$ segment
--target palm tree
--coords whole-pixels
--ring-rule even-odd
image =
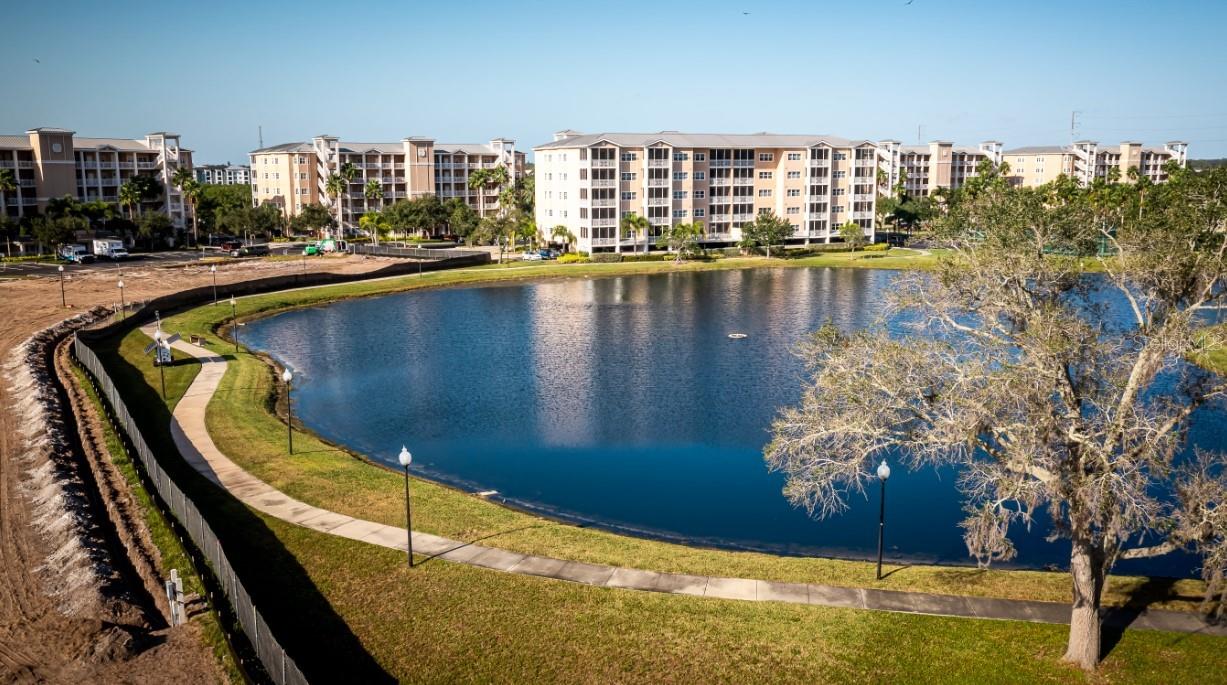
[[[203,193],[203,184],[193,178],[185,181],[180,185],[181,194],[184,200],[188,204],[191,209],[193,244],[198,246],[198,225],[197,208],[199,200]]]
[[[6,168],[0,168],[0,215],[7,217],[7,200],[8,193],[15,191],[17,187],[17,179],[14,171]],[[11,242],[8,238],[8,232],[6,229],[6,239],[8,255],[11,257]]]
[[[509,172],[505,166],[498,166],[488,169],[478,169],[470,174],[467,182],[469,188],[483,191],[489,188],[501,188],[507,185],[510,179]],[[505,201],[506,192],[502,192],[499,197],[500,203],[499,216],[506,216],[507,205],[511,203]],[[485,203],[484,192],[479,195],[480,201],[480,206],[484,207]]]
[[[564,225],[555,225],[551,233],[551,238],[561,238],[566,247],[566,251],[569,252],[575,239],[574,234]]]
[[[129,214],[128,218],[133,221],[135,217],[135,209],[139,207],[142,198],[139,188],[129,180],[122,184],[118,191],[118,201],[121,207],[127,207]]]
[[[347,182],[340,174],[334,173],[329,175],[325,184],[325,192],[331,199],[336,210],[338,227],[341,225],[341,204],[339,198],[346,190],[347,186]]]
[[[636,238],[641,232],[645,238],[645,255],[648,250],[647,237],[650,227],[650,222],[644,217],[631,212],[625,215],[622,220],[621,230],[624,237],[631,236]]]
[[[384,195],[382,184],[378,179],[370,179],[365,184],[363,192],[365,198],[368,202],[368,212],[369,210],[369,204],[382,199]],[[378,233],[373,231],[372,235],[374,240],[374,244],[378,243]]]

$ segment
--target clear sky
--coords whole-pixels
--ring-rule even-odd
[[[41,126],[69,127],[82,135],[136,137],[155,130],[178,131],[199,162],[246,162],[261,125],[266,146],[328,132],[351,141],[393,141],[412,134],[447,142],[480,142],[498,136],[515,138],[522,150],[549,140],[554,130],[827,133],[851,138],[944,139],[970,144],[993,137],[1011,145],[1069,143],[1071,110],[1081,111],[1076,137],[1106,142],[1188,140],[1193,157],[1227,157],[1227,2],[1031,0],[1021,2],[912,0],[642,2],[388,2],[244,1],[186,2],[7,2],[0,16],[0,134]]]

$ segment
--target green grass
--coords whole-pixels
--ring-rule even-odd
[[[697,548],[626,536],[560,523],[518,512],[448,487],[420,480],[414,483],[415,529],[526,553],[659,571],[1007,598],[1069,601],[1070,594],[1068,574],[1031,571],[1009,571],[940,566],[907,566],[878,582],[871,563],[819,558],[804,558]],[[317,506],[392,525],[404,525],[400,475],[301,432],[296,433],[296,455],[287,454],[283,423],[273,412],[274,372],[262,358],[245,352],[234,358],[231,346],[215,337],[214,329],[229,322],[230,308],[207,305],[166,319],[166,329],[207,336],[213,349],[226,354],[231,363],[207,414],[208,429],[218,448],[256,476],[293,497]],[[519,278],[519,274],[486,271],[448,272],[259,296],[239,300],[239,318],[249,318],[284,308],[411,287]],[[1193,580],[1149,582],[1145,577],[1117,577],[1111,579],[1105,601],[1111,604],[1146,602],[1175,609],[1194,610],[1202,597],[1203,584]],[[597,273],[619,273],[631,268],[660,267],[659,263],[588,265]],[[131,333],[124,349],[139,350],[147,341],[141,333]],[[571,267],[545,267],[554,273]],[[520,269],[538,274],[540,266]]]
[[[1068,630],[1065,626],[934,617],[775,603],[752,603],[601,588],[502,573],[435,560],[407,569],[402,553],[323,534],[274,520],[265,522],[303,565],[314,583],[383,669],[399,680],[419,682],[901,682],[1008,683],[1069,682],[1188,683],[1223,682],[1227,675],[1222,638],[1127,630],[1093,678],[1059,662]]]
[[[109,422],[103,421],[101,426],[109,459],[126,482],[154,545],[159,552],[162,569],[178,569],[184,585],[185,593],[206,597],[206,590],[200,577],[195,571],[184,547],[140,480],[136,465]],[[231,683],[243,683],[241,672],[236,668],[232,653],[215,614],[211,610],[192,619],[198,626],[204,639]],[[75,364],[72,369],[78,383],[101,417],[104,411],[100,398],[83,370]]]

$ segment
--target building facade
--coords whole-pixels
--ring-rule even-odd
[[[895,140],[879,141],[879,156],[885,182],[880,190],[884,194],[893,194],[898,187],[910,196],[927,196],[938,188],[958,188],[968,179],[976,176],[978,164],[987,160],[999,165],[1002,160],[1002,143],[998,141],[987,141],[980,143],[978,147],[959,146],[947,141],[934,141],[926,145],[904,145]]]
[[[460,197],[484,217],[499,212],[498,188],[469,189],[469,174],[479,169],[507,168],[510,181],[521,179],[525,172],[525,154],[516,150],[514,140],[498,138],[484,144],[437,144],[433,139],[410,137],[395,143],[352,143],[327,135],[314,137],[310,142],[290,143],[256,150],[250,153],[252,198],[256,205],[270,203],[279,206],[287,217],[296,216],[306,205],[317,203],[332,208],[335,217],[338,203],[343,228],[354,229],[363,213],[378,210],[398,200],[434,194],[443,200]],[[340,196],[333,198],[327,192],[328,178],[349,164],[356,172]],[[370,181],[378,182],[382,192],[378,197],[368,198],[366,192]]]
[[[648,242],[654,242],[666,225],[701,221],[705,230],[701,242],[709,246],[732,245],[741,239],[741,228],[760,214],[771,212],[793,224],[789,244],[827,243],[838,236],[838,228],[849,221],[860,225],[870,241],[874,239],[878,159],[877,144],[822,135],[736,134],[696,134],[676,132],[583,134],[569,130],[556,133],[553,141],[535,148],[536,223],[547,236],[557,225],[565,226],[576,237],[576,248],[582,251],[628,251],[644,244],[644,237],[621,235],[621,219],[633,213],[647,218],[652,227]]]
[[[227,164],[200,165],[195,167],[196,180],[203,184],[210,185],[247,185],[251,183],[250,167],[243,165],[234,165]]]
[[[118,204],[119,187],[135,175],[152,175],[160,181],[164,189],[162,198],[141,205],[143,209],[166,212],[178,228],[186,227],[190,219],[190,211],[171,179],[178,168],[192,169],[192,151],[180,146],[180,135],[158,131],[139,139],[78,137],[72,130],[53,128],[35,128],[22,135],[0,136],[0,167],[14,170],[18,185],[14,191],[1,194],[5,214],[16,219],[42,211],[50,200],[67,196],[83,201],[101,201]]]

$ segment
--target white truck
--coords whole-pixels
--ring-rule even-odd
[[[70,244],[62,247],[59,252],[60,258],[66,261],[79,264],[86,263],[90,263],[95,261],[95,256],[89,252],[85,245],[77,244]]]
[[[95,239],[93,242],[93,251],[96,256],[101,257],[106,257],[115,260],[125,259],[129,256],[122,240],[116,239]]]

